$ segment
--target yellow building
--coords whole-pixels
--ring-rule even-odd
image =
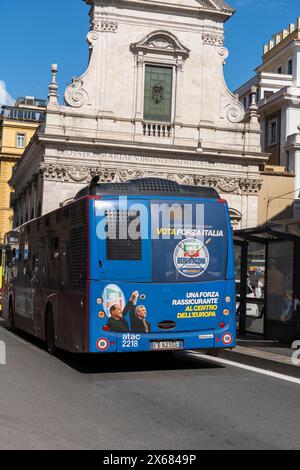
[[[30,97],[18,98],[14,106],[3,106],[0,118],[0,243],[3,243],[3,238],[5,233],[11,230],[13,212],[10,207],[11,189],[8,183],[12,175],[13,168],[20,158],[40,124],[43,120],[46,101]]]

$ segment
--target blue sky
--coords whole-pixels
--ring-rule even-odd
[[[8,96],[15,98],[19,96],[30,95],[42,98],[47,97],[51,63],[58,63],[59,67],[58,79],[61,99],[66,86],[72,77],[78,76],[86,69],[88,50],[85,39],[89,26],[88,8],[82,0],[0,0],[1,37],[0,60],[0,102],[4,95],[3,89],[6,84]],[[234,89],[252,76],[254,68],[260,64],[262,47],[272,36],[300,16],[300,0],[228,0],[229,4],[238,11],[225,25],[225,43],[230,52],[225,69],[226,80],[230,90]]]

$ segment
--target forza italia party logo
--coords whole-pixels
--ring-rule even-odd
[[[207,248],[205,244],[199,240],[192,238],[188,238],[190,239],[185,239],[178,243],[174,251],[173,260],[176,268],[183,276],[192,278],[197,277],[203,274],[206,270],[209,264],[209,253]]]
[[[118,306],[123,310],[125,306],[125,299],[124,294],[121,288],[117,285],[113,284],[109,284],[104,288],[103,293],[103,306],[107,316],[110,317],[110,309],[113,305],[117,305]]]

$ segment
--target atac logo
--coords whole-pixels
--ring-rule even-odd
[[[209,253],[207,248],[204,243],[199,240],[191,238],[192,239],[186,239],[181,241],[175,248],[173,258],[176,269],[185,277],[197,277],[203,274],[206,270],[208,266],[209,262]]]
[[[125,298],[122,289],[118,286],[114,284],[109,284],[104,288],[103,293],[103,306],[107,316],[110,317],[110,309],[113,305],[117,305],[118,306],[123,310],[125,306]]]

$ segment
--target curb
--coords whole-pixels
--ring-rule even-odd
[[[278,354],[270,353],[255,349],[238,346],[232,350],[213,350],[208,353],[214,357],[218,357],[246,365],[282,374],[296,378],[300,378],[300,367],[293,364],[290,357],[282,356]]]

